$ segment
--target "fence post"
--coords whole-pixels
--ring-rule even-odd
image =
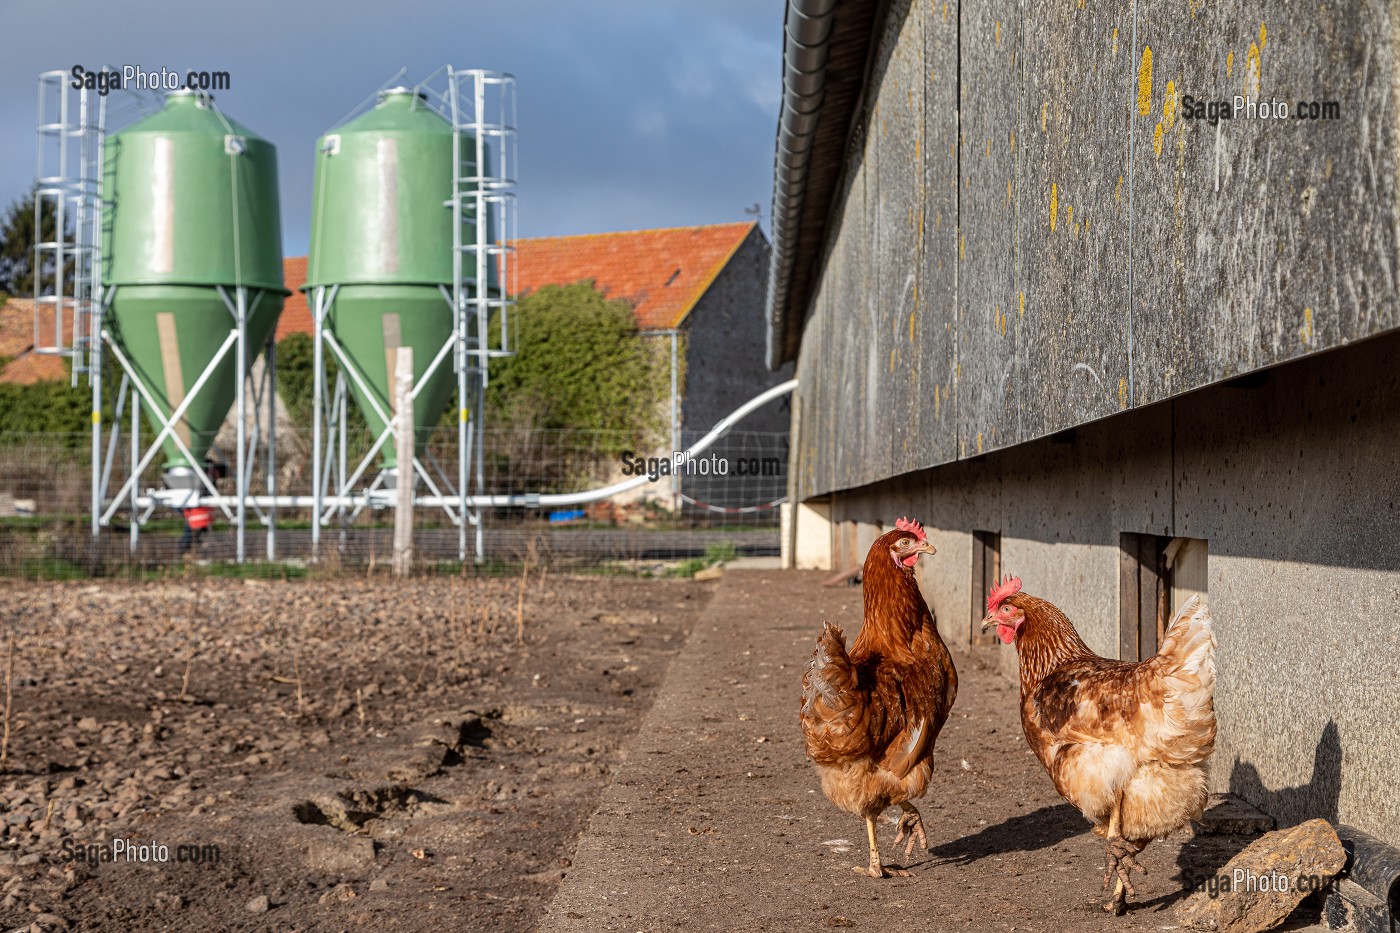
[[[402,577],[409,575],[412,561],[413,506],[415,431],[412,393],[413,381],[413,348],[400,346],[396,351],[395,394],[395,433],[397,468],[397,497],[393,549],[393,571],[395,576]]]

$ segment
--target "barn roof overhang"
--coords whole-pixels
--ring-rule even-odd
[[[784,31],[783,94],[776,140],[772,225],[773,244],[766,303],[768,367],[775,370],[796,357],[835,196],[841,178],[850,132],[867,80],[874,41],[889,5],[885,0],[787,0]]]

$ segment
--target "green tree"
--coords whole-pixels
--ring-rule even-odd
[[[34,247],[35,241],[34,195],[32,190],[29,197],[13,200],[0,216],[0,293],[21,296],[31,296],[34,292]],[[53,211],[45,213],[42,235],[44,240],[54,240],[57,221]],[[50,264],[45,271],[52,272],[52,258]],[[68,266],[72,271],[71,259]]]
[[[596,431],[599,452],[611,456],[639,445],[659,428],[659,380],[654,353],[639,337],[632,308],[624,302],[607,300],[589,281],[567,286],[545,286],[518,301],[515,309],[518,343],[516,355],[495,361],[488,389],[489,425],[493,428],[516,426],[528,419],[534,429]]]
[[[299,425],[309,425],[312,417],[314,382],[314,363],[313,341],[308,333],[292,333],[276,344],[276,389],[293,422]]]
[[[308,333],[292,333],[277,343],[276,376],[277,392],[294,424],[305,427],[309,443],[314,404],[314,340]],[[324,355],[326,366],[326,404],[330,405],[338,369],[334,355],[328,350]],[[364,421],[357,408],[351,403],[346,417],[352,430],[364,429]]]

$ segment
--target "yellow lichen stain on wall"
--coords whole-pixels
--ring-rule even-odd
[[[914,143],[914,161],[917,162],[921,159],[921,139],[915,136]]]
[[[1118,393],[1119,408],[1122,410],[1126,409],[1128,397],[1128,386],[1126,378],[1120,378]]]
[[[1267,32],[1266,25],[1262,20],[1261,22],[1258,39],[1258,45],[1261,50],[1265,47],[1267,39]]]
[[[997,20],[995,24],[995,34],[994,38],[995,44],[999,47],[1001,44],[1001,21]]]
[[[1163,135],[1164,133],[1162,121],[1159,121],[1154,128],[1153,141],[1153,147],[1156,158],[1160,159],[1163,145]]]
[[[976,443],[976,449],[979,455],[981,454],[983,449],[983,435],[980,431],[977,436]]]
[[[1111,53],[1115,58],[1118,50],[1118,43],[1119,31],[1117,27],[1114,27],[1112,34],[1112,42]]]
[[[1120,174],[1114,192],[1114,198],[1115,202],[1121,201],[1121,196],[1124,178]]]
[[[1041,119],[1041,125],[1043,133],[1047,131],[1048,101],[1047,101],[1042,104]]]
[[[1058,221],[1058,193],[1057,184],[1052,183],[1049,205],[1049,223],[1052,234],[1056,229]]]
[[[1152,108],[1152,54],[1150,46],[1144,45],[1138,76],[1138,94],[1137,103],[1139,115],[1150,115]]]
[[[909,340],[912,344],[914,340],[915,334],[915,312],[911,311],[908,318],[908,330]]]
[[[1314,334],[1313,317],[1312,309],[1309,307],[1304,309],[1303,324],[1299,331],[1301,344],[1305,347],[1313,341]]]
[[[889,362],[889,372],[893,373],[895,369],[896,357],[895,349],[894,351],[893,347],[890,351]]]
[[[960,260],[965,259],[965,234],[960,234],[959,239],[959,256]]]
[[[1074,224],[1073,213],[1074,209],[1072,204],[1066,206],[1066,222],[1073,233],[1074,230]]]
[[[1015,133],[1013,129],[1009,133],[1009,151],[1014,153],[1015,149]]]
[[[1178,101],[1174,80],[1168,80],[1163,101],[1163,121],[1165,130],[1170,131],[1176,121],[1178,109]]]
[[[998,306],[994,306],[994,316],[995,326],[1002,337],[1006,336],[1008,323],[1007,316],[1002,312]]]
[[[1245,70],[1244,91],[1244,97],[1259,97],[1262,76],[1259,47],[1257,43],[1252,42],[1248,51]]]
[[[1024,319],[1026,302],[1025,298],[1025,294],[1023,291],[1019,293],[1019,314],[1020,318]]]
[[[1232,49],[1227,53],[1226,62],[1227,77],[1233,76],[1233,71],[1234,53]]]

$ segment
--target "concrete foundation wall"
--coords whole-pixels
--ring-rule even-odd
[[[1119,535],[1128,531],[1208,540],[1208,591],[1219,641],[1217,694],[1219,739],[1212,765],[1212,788],[1237,792],[1288,824],[1315,816],[1347,822],[1396,844],[1400,837],[1400,680],[1400,408],[1400,336],[1390,335],[1279,367],[1245,385],[1216,386],[1039,441],[834,495],[832,541],[869,544],[869,530],[905,514],[922,519],[940,553],[921,562],[920,579],[946,639],[965,646],[970,631],[972,530],[1000,531],[1003,573],[1021,576],[1026,591],[1052,600],[1068,614],[1095,652],[1117,656]],[[1015,675],[1015,651],[997,646],[1002,672]]]

